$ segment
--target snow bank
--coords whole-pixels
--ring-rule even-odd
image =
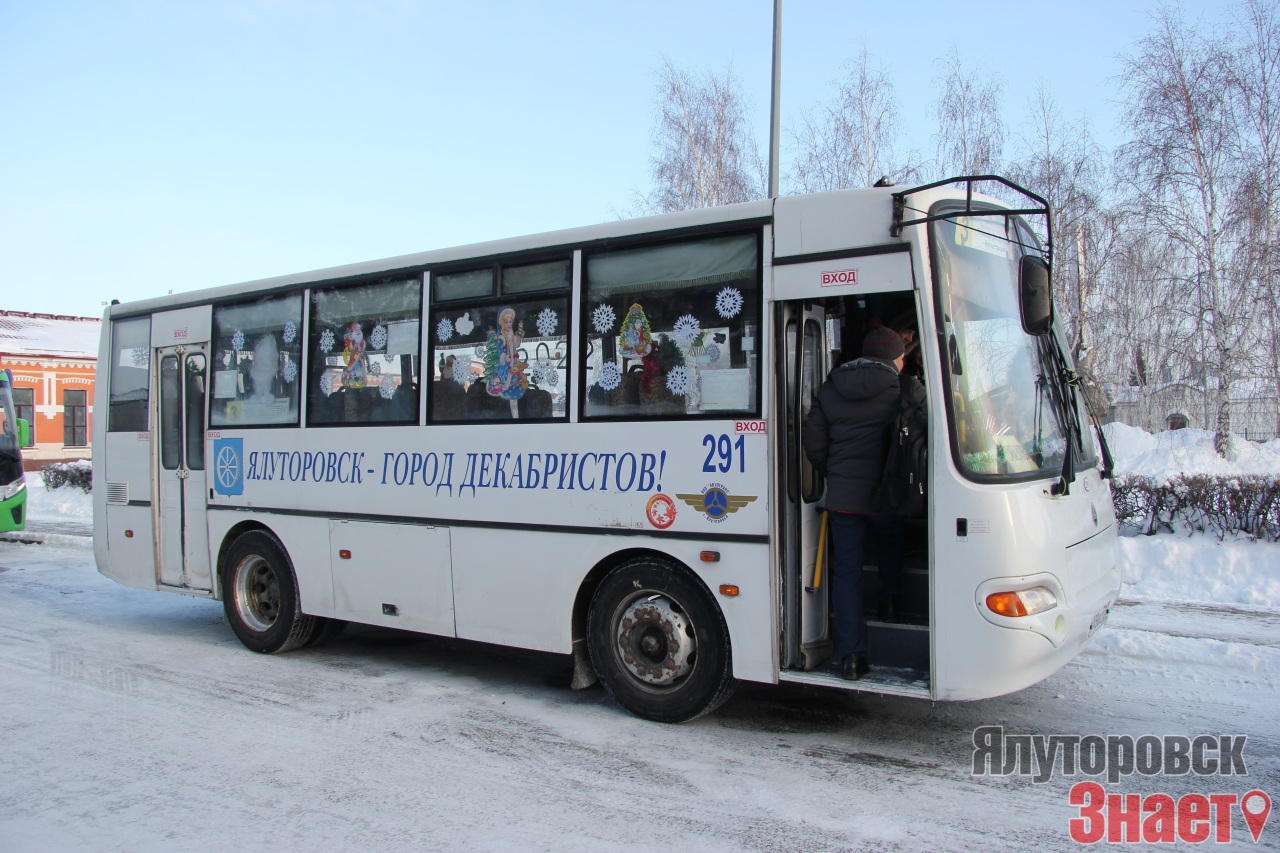
[[[1213,447],[1213,432],[1196,429],[1172,430],[1153,435],[1139,428],[1118,423],[1104,425],[1103,430],[1115,460],[1117,475],[1139,475],[1161,480],[1182,474],[1238,475],[1253,474],[1280,476],[1280,439],[1260,444],[1232,435],[1227,458],[1219,457]]]
[[[1280,544],[1241,539],[1220,541],[1214,536],[1178,534],[1123,536],[1120,540],[1120,560],[1127,598],[1253,605],[1280,608]],[[1113,422],[1102,427],[1115,460],[1117,476],[1138,475],[1163,480],[1182,474],[1206,474],[1224,476],[1251,474],[1280,476],[1280,439],[1258,444],[1233,435],[1227,458],[1219,457],[1213,449],[1213,432],[1195,429],[1169,431],[1153,435],[1135,427]]]
[[[1200,535],[1166,535],[1121,537],[1119,556],[1126,586],[1124,592],[1125,598],[1251,605],[1280,608],[1280,544],[1244,540],[1217,541],[1216,537]]]
[[[27,493],[27,520],[53,523],[63,519],[72,519],[92,523],[92,495],[76,487],[66,486],[53,490],[47,490],[38,472],[26,472]]]

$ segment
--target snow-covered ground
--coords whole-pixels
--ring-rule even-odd
[[[222,623],[220,603],[126,589],[97,575],[85,537],[46,533],[46,545],[0,542],[0,851],[93,850],[614,850],[674,847],[693,850],[1068,850],[1069,788],[1086,777],[1057,774],[1049,781],[971,775],[974,728],[998,724],[1013,734],[1246,735],[1248,777],[1126,776],[1109,793],[1238,794],[1257,788],[1280,800],[1280,545],[1182,534],[1124,537],[1121,553],[1129,583],[1109,623],[1073,663],[1034,688],[995,700],[939,704],[800,686],[746,685],[717,713],[678,727],[647,723],[621,712],[601,690],[569,691],[567,662],[554,656],[357,626],[328,646],[268,658],[245,651]],[[1121,471],[1156,476],[1184,472],[1280,474],[1280,444],[1236,444],[1232,461],[1213,456],[1210,434],[1191,430],[1154,436],[1114,425],[1107,427]],[[31,527],[51,531],[91,519],[89,497],[63,489],[48,494],[34,477],[30,497]],[[1232,824],[1236,847],[1280,849],[1280,817],[1271,819],[1256,846],[1237,808]]]

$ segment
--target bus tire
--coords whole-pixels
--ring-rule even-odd
[[[315,625],[310,637],[305,641],[305,646],[317,646],[325,644],[335,639],[345,631],[348,623],[344,620],[322,617],[311,617]]]
[[[222,567],[222,585],[225,615],[235,635],[250,650],[266,654],[285,652],[302,646],[315,632],[315,618],[301,613],[296,578],[285,548],[276,536],[266,530],[255,530],[240,535],[232,544]]]
[[[593,665],[608,693],[625,709],[644,719],[672,723],[688,721],[714,709],[729,697],[736,683],[732,675],[729,633],[721,611],[699,580],[681,567],[650,558],[640,558],[614,569],[597,588],[588,615],[588,643]]]

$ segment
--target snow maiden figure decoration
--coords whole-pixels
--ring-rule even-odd
[[[632,303],[626,315],[618,339],[618,351],[621,358],[634,359],[643,358],[650,353],[653,348],[653,340],[651,327],[643,309],[639,303]]]
[[[516,311],[510,307],[504,307],[498,313],[498,330],[489,329],[484,357],[485,361],[484,375],[487,390],[490,395],[512,400],[521,398],[528,386],[528,378],[523,375],[528,363],[520,360],[519,351],[522,342],[523,322],[516,326]]]
[[[354,389],[363,388],[368,370],[365,339],[359,321],[353,321],[347,329],[344,335],[344,368],[342,374],[342,383],[345,387]]]

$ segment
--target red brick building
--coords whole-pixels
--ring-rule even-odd
[[[31,445],[23,450],[24,466],[31,471],[51,462],[91,457],[91,422],[94,410],[94,384],[100,325],[100,319],[0,310],[0,369],[8,368],[13,374],[13,394],[18,416],[30,421],[32,429]]]

